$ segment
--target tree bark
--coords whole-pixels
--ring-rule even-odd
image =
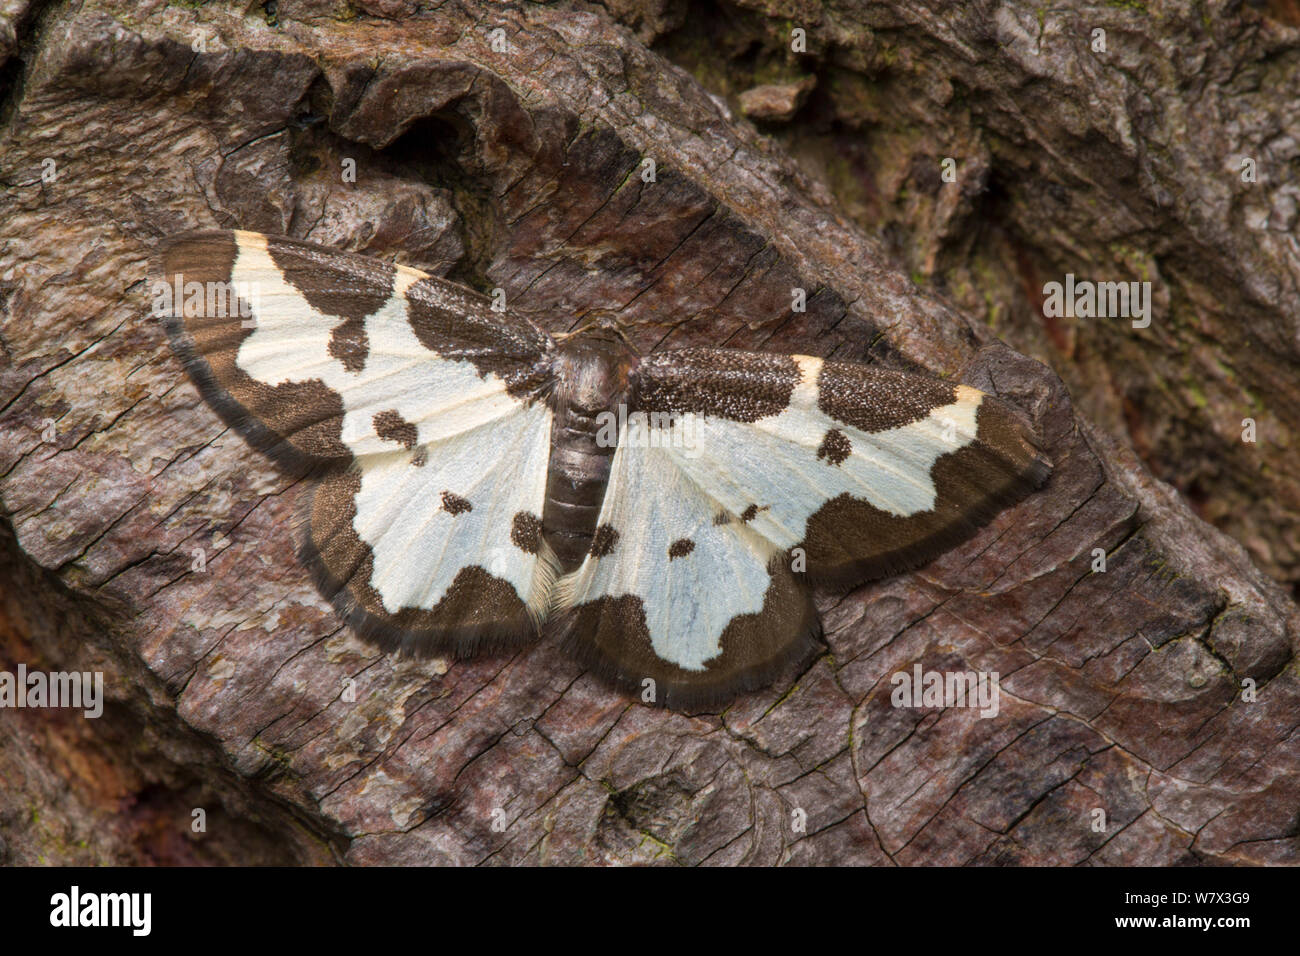
[[[1199,515],[1242,542],[1258,566],[1294,590],[1300,585],[1300,408],[1294,371],[1300,359],[1300,5],[1293,0],[1191,4],[1140,0],[1058,8],[1022,2],[951,2],[947,0],[845,0],[793,5],[775,0],[738,0],[691,13],[677,0],[611,0],[610,7],[720,96],[744,109],[746,88],[815,86],[796,122],[763,127],[833,188],[842,209],[898,259],[916,281],[988,324],[1010,345],[1054,367],[1087,417],[1133,448],[1157,477],[1174,485]],[[1042,286],[1068,274],[1096,281],[1150,281],[1154,300],[1150,326],[1139,330],[1121,319],[1047,317]],[[792,53],[790,32],[805,29],[807,53]],[[1243,418],[1255,420],[1258,442],[1242,442]],[[955,183],[940,180],[943,160],[951,160]]]
[[[54,711],[0,711],[0,851],[10,862],[685,863],[1280,863],[1300,860],[1300,679],[1293,657],[1300,616],[1285,590],[1154,476],[1134,450],[1076,412],[1063,381],[933,289],[922,289],[828,189],[731,109],[597,8],[569,5],[280,2],[275,8],[105,3],[0,8],[0,74],[10,82],[0,102],[0,300],[0,498],[4,512],[0,665],[103,671],[110,704],[97,722]],[[738,699],[721,713],[682,714],[645,707],[586,675],[546,640],[516,655],[418,663],[379,654],[342,628],[295,559],[292,513],[304,486],[252,451],[201,402],[149,314],[149,260],[161,236],[203,226],[284,233],[400,261],[506,297],[555,332],[588,308],[617,309],[641,351],[705,344],[795,352],[930,370],[998,393],[1032,416],[1057,467],[1049,485],[964,545],[914,574],[819,598],[829,651],[796,679]],[[999,715],[892,707],[892,675],[922,669],[997,671],[1003,688]],[[934,201],[935,232],[961,244],[971,187]],[[962,49],[957,25],[897,14],[896,34]],[[670,6],[617,10],[649,40],[674,19]],[[829,13],[809,33],[847,51],[855,22]],[[1016,59],[985,44],[968,58],[971,76]],[[1050,96],[1024,115],[1052,131]],[[1084,241],[1105,246],[1109,227],[1092,218]],[[1012,245],[986,251],[1015,273]],[[806,289],[807,312],[791,312],[791,289]],[[1231,284],[1217,275],[1198,277],[1217,296]],[[1240,269],[1254,261],[1234,245],[1225,255]],[[192,831],[193,809],[207,810],[207,832]]]

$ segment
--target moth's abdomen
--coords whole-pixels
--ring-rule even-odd
[[[549,544],[566,571],[576,568],[589,549],[596,528],[609,475],[613,448],[603,448],[597,442],[598,426],[593,418],[570,414],[555,420],[543,519],[543,530]]]
[[[542,523],[544,536],[566,572],[575,569],[590,550],[609,478],[616,441],[617,403],[624,398],[630,357],[617,342],[599,338],[577,338],[564,345],[556,363],[556,386],[553,395],[554,417],[550,461]]]

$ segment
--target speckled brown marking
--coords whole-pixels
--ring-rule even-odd
[[[817,384],[818,408],[836,420],[865,432],[877,432],[899,427],[924,419],[936,408],[956,402],[956,386],[933,379],[849,363],[826,362],[822,365]]]
[[[685,557],[694,551],[695,547],[694,541],[688,538],[683,538],[675,541],[671,544],[668,550],[669,559],[672,560],[681,557]]]
[[[593,536],[589,552],[593,557],[602,558],[609,555],[615,548],[619,535],[613,527],[607,524],[598,526]]]
[[[236,363],[239,348],[255,329],[256,314],[246,329],[242,323],[246,304],[237,300],[220,316],[197,315],[167,320],[167,329],[173,345],[206,400],[253,445],[295,471],[321,461],[349,460],[353,455],[341,440],[343,410],[341,397],[318,380],[270,385],[250,377]],[[170,284],[189,281],[230,283],[237,250],[235,234],[228,232],[202,232],[175,237],[164,250],[161,265],[162,279]]]
[[[851,442],[842,432],[836,429],[830,429],[826,433],[817,452],[818,459],[827,459],[831,465],[839,465],[848,458],[852,450]]]
[[[371,420],[378,438],[399,443],[407,450],[413,448],[418,438],[418,429],[416,425],[407,421],[395,410],[390,409],[376,413]]]
[[[1046,479],[1051,467],[1027,439],[1025,431],[1007,407],[985,396],[976,413],[977,441],[940,457],[930,472],[937,494],[933,509],[907,517],[895,516],[851,495],[841,495],[827,502],[809,518],[801,546],[806,552],[808,574],[817,580],[846,585],[898,573],[920,565],[969,538],[1003,508],[1026,496]]]
[[[410,464],[415,467],[424,467],[427,462],[427,448],[422,446],[415,451],[410,460]]]
[[[632,410],[676,414],[690,413],[747,422],[778,414],[787,408],[801,373],[791,356],[724,349],[693,348],[648,355],[641,360],[634,373]]]
[[[769,506],[760,506],[751,503],[740,515],[740,520],[745,523],[752,521],[761,511],[768,510]]]
[[[453,516],[472,511],[472,505],[470,501],[449,491],[444,490],[441,494],[442,505],[442,509]]]
[[[325,250],[284,237],[267,237],[267,251],[287,282],[295,288],[313,308],[325,315],[347,319],[354,330],[350,337],[364,342],[364,319],[379,310],[392,297],[395,269],[392,264],[372,258]],[[359,358],[364,365],[364,352]]]
[[[346,370],[353,373],[358,373],[364,370],[368,352],[368,343],[364,318],[354,318],[346,320],[332,330],[327,348],[328,352],[332,357],[341,362]]]
[[[714,526],[720,526],[728,524],[732,521],[732,516],[728,513],[724,511],[719,511],[714,517],[712,522]]]
[[[411,328],[421,344],[445,359],[471,362],[481,375],[494,374],[505,381],[508,394],[521,399],[538,397],[552,380],[550,359],[553,347],[548,337],[515,313],[492,311],[490,300],[446,281],[428,276],[406,290]]]
[[[529,512],[520,512],[515,515],[512,522],[511,537],[512,543],[521,550],[530,554],[536,554],[540,546],[542,527],[541,518]]]

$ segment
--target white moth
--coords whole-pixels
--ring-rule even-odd
[[[809,595],[818,582],[841,587],[915,567],[959,542],[1045,480],[1050,468],[1011,409],[976,389],[868,366],[798,356],[699,348],[637,356],[608,327],[594,326],[557,342],[519,314],[494,310],[490,299],[410,269],[285,238],[246,232],[205,232],[176,237],[165,249],[159,295],[174,345],[206,398],[255,445],[287,466],[316,476],[302,551],[322,590],[359,634],[391,650],[465,654],[533,639],[542,629],[555,629],[578,659],[630,690],[654,680],[657,703],[691,707],[768,683],[784,669],[818,652],[820,626]]]

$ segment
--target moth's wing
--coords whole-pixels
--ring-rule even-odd
[[[647,356],[635,371],[631,406],[650,416],[679,417],[673,428],[693,447],[670,448],[672,459],[702,492],[781,552],[806,561],[806,573],[813,581],[849,585],[920,566],[970,536],[997,513],[1042,484],[1051,471],[1028,429],[1004,402],[971,387],[865,365],[829,362],[817,358],[715,349],[691,349]]]
[[[741,522],[717,522],[718,505],[684,473],[667,450],[630,442],[625,428],[620,436],[591,551],[577,570],[559,581],[555,604],[566,612],[562,625],[566,646],[588,666],[635,692],[644,692],[646,679],[654,680],[654,702],[675,708],[719,703],[735,692],[765,685],[796,659],[807,659],[818,650],[819,623],[807,591],[779,551]]]
[[[350,469],[332,469],[321,477],[310,500],[303,556],[316,575],[318,585],[354,629],[387,649],[422,653],[448,651],[464,657],[484,649],[512,645],[534,634],[548,612],[556,565],[541,537],[541,516],[550,440],[550,411],[541,402],[522,413],[416,449],[428,458],[422,466],[407,453],[363,456]]]
[[[530,633],[546,611],[552,575],[539,534],[552,422],[547,403],[553,343],[522,317],[492,311],[487,300],[422,272],[289,239],[246,232],[207,232],[175,237],[162,254],[162,280],[179,293],[167,324],[173,343],[206,398],[255,444],[288,466],[319,470],[304,549],[322,588],[359,631],[389,648],[470,652],[485,642],[502,642]]]
[[[213,231],[176,236],[167,243],[162,256],[162,279],[171,290],[192,284],[209,295],[172,297],[177,312],[165,320],[174,345],[209,401],[254,443],[289,466],[348,461],[359,455],[388,451],[411,435],[406,425],[416,425],[419,440],[455,433],[512,414],[544,393],[550,382],[551,339],[518,314],[492,311],[486,298],[420,271],[287,238],[240,231]],[[431,370],[430,358],[443,362]],[[223,298],[221,288],[237,293]]]

